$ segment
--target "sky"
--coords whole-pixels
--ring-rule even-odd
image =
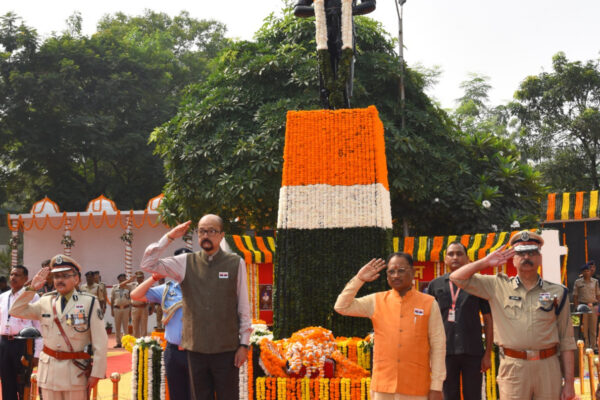
[[[552,56],[560,51],[566,52],[567,59],[584,61],[599,58],[600,44],[600,25],[597,21],[600,10],[600,0],[573,0],[568,2],[553,0],[407,0],[403,7],[404,57],[409,66],[438,67],[442,72],[437,84],[428,90],[428,94],[446,108],[454,108],[456,99],[462,95],[460,84],[473,73],[490,77],[490,105],[504,104],[511,100],[521,81],[530,75],[536,75],[543,71],[550,72]],[[43,36],[66,29],[65,20],[77,10],[83,15],[83,34],[93,34],[97,21],[104,15],[120,11],[130,15],[141,15],[146,8],[174,16],[185,10],[196,19],[215,19],[227,24],[228,36],[249,41],[270,13],[280,14],[284,0],[260,0],[256,1],[230,0],[203,1],[157,0],[103,0],[99,1],[63,0],[5,0],[0,3],[0,15],[12,10]],[[386,30],[396,38],[398,31],[398,20],[394,0],[379,0],[375,11],[369,16],[381,22]]]

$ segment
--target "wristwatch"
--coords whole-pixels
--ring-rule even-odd
[[[249,347],[249,345],[247,344],[240,344],[241,347],[245,347],[247,350]]]

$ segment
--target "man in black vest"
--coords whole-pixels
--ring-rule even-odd
[[[189,229],[191,220],[179,225],[171,230],[157,242],[148,246],[141,263],[141,270],[170,277],[181,284],[183,299],[183,323],[181,347],[187,351],[189,370],[192,384],[191,395],[194,400],[206,400],[213,399],[215,394],[219,400],[237,400],[239,396],[239,369],[247,359],[249,337],[252,332],[245,263],[238,255],[221,251],[220,244],[225,235],[222,219],[216,215],[209,214],[202,217],[198,224],[198,241],[202,251],[170,257],[160,258],[162,253],[174,240],[182,237]]]

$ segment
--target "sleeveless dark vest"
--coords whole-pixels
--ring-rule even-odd
[[[240,260],[239,256],[219,250],[210,260],[204,251],[188,254],[186,261],[186,273],[181,285],[183,298],[182,335],[181,345],[184,349],[202,353],[212,354],[236,350],[239,346],[239,326],[237,290],[237,278]]]

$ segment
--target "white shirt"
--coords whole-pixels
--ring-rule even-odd
[[[40,322],[37,320],[30,320],[17,318],[10,315],[9,310],[19,296],[24,292],[25,288],[24,287],[15,294],[14,295],[12,289],[0,294],[0,335],[16,336],[24,328],[32,326],[41,332]],[[38,358],[43,346],[43,341],[41,337],[35,340],[35,344],[34,357]],[[37,292],[31,302],[33,303],[39,299]]]

